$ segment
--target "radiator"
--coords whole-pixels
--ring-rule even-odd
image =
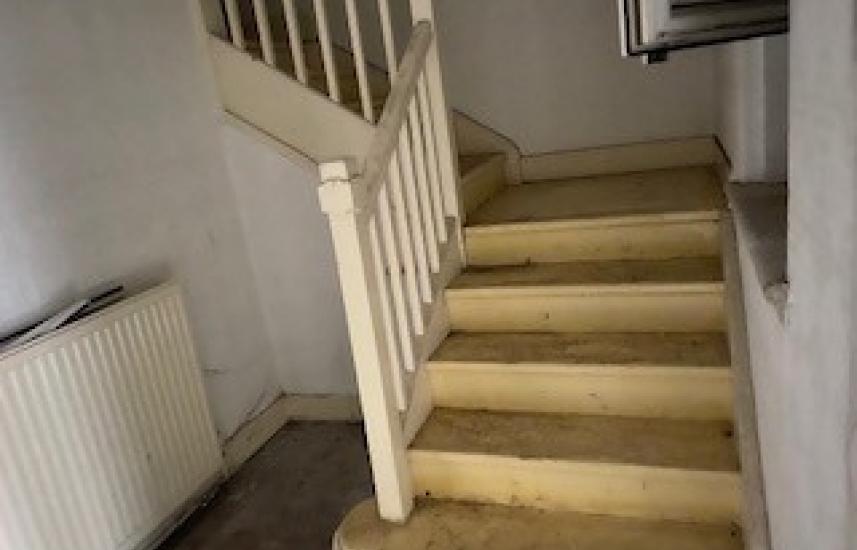
[[[222,474],[222,457],[202,385],[201,374],[179,288],[167,284],[124,301],[40,341],[0,357],[0,550],[82,549],[127,550],[146,547]]]

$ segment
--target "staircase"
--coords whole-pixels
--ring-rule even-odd
[[[713,167],[701,166],[494,187],[495,195],[474,191],[465,234],[467,266],[443,292],[451,331],[425,365],[434,408],[406,452],[418,503],[409,522],[401,526],[379,522],[372,502],[359,507],[346,519],[337,538],[341,549],[508,548],[625,548],[740,549],[741,484],[733,421],[733,378],[726,334],[719,226],[724,202]],[[465,170],[479,171],[497,158],[485,155],[460,162]]]
[[[722,158],[713,140],[703,138],[524,157],[508,139],[460,114],[450,115],[445,102],[431,0],[409,0],[413,27],[406,47],[394,45],[388,0],[378,0],[385,64],[370,65],[363,51],[358,3],[344,0],[351,49],[333,41],[324,0],[314,0],[314,13],[298,17],[295,0],[283,0],[280,15],[268,13],[272,2],[225,0],[224,25],[208,39],[221,99],[231,121],[305,154],[319,166],[321,208],[329,218],[350,334],[376,494],[347,515],[334,539],[335,550],[459,549],[704,550],[768,549],[750,378],[740,348],[743,326],[726,299],[738,281],[727,253],[733,238],[717,168]],[[311,40],[299,21],[316,21]]]

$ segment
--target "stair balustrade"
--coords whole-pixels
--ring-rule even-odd
[[[428,321],[441,305],[443,259],[450,256],[460,261],[461,247],[458,196],[455,166],[445,166],[453,158],[446,122],[437,120],[432,105],[446,106],[431,86],[430,51],[435,47],[431,22],[424,20],[415,25],[363,166],[348,160],[322,163],[320,200],[330,222],[350,333],[380,513],[385,519],[404,520],[412,509],[413,497],[405,451],[407,444],[403,423],[411,403],[415,374],[428,351]]]
[[[358,12],[367,6],[351,0],[334,3],[312,0],[312,16],[293,0],[282,0],[282,10],[271,0],[225,0],[215,7],[222,24],[212,44],[223,55],[222,40],[310,89],[323,92],[338,105],[314,104],[314,108],[347,109],[358,111],[370,126],[366,146],[341,152],[342,159],[320,163],[320,203],[329,219],[348,324],[380,514],[387,520],[404,521],[412,510],[414,497],[406,455],[410,426],[416,424],[422,406],[428,415],[427,398],[414,395],[418,372],[445,331],[443,291],[446,282],[463,263],[462,217],[457,164],[449,113],[444,94],[431,0],[410,0],[413,25],[407,45],[399,60],[389,0],[378,0],[377,25],[385,68],[368,65],[360,22],[370,11]],[[377,121],[374,110],[379,74],[389,77],[389,90]],[[342,19],[330,20],[344,6],[348,48],[334,42],[332,28],[342,34]],[[320,139],[337,130],[327,117],[316,133]],[[255,111],[252,123],[264,128],[270,122]],[[218,78],[237,79],[240,72],[221,72]],[[318,42],[306,41],[301,31],[315,34]],[[336,158],[336,154],[319,154],[319,159]],[[230,70],[242,61],[232,56]],[[346,89],[342,68],[350,79]]]

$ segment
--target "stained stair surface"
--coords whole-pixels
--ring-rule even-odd
[[[466,237],[467,268],[445,289],[451,332],[426,364],[434,409],[411,444],[408,457],[418,503],[406,525],[394,525],[379,520],[372,501],[358,506],[344,521],[334,541],[341,550],[455,549],[698,550],[739,549],[743,544],[740,530],[741,484],[733,422],[733,378],[727,341],[719,225],[724,201],[713,169],[706,166],[498,186],[496,180],[503,177],[495,154],[462,158],[461,168],[474,187],[462,191],[468,211]]]

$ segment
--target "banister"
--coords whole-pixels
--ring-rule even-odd
[[[396,80],[385,104],[372,143],[368,149],[361,177],[356,183],[367,186],[360,194],[361,200],[366,203],[356,205],[359,209],[368,203],[373,204],[383,183],[383,175],[387,169],[389,161],[399,143],[401,129],[409,112],[409,106],[412,100],[422,72],[424,68],[426,56],[433,37],[432,25],[427,21],[421,21],[416,24],[398,70]]]

